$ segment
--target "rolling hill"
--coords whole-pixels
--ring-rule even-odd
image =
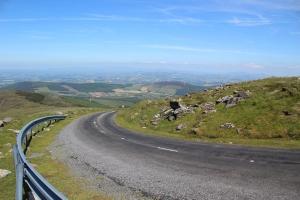
[[[253,145],[268,146],[295,147],[300,148],[300,78],[296,77],[292,78],[271,78],[234,84],[230,84],[220,87],[199,92],[192,93],[175,99],[146,100],[141,102],[130,108],[124,110],[119,113],[116,121],[121,125],[128,128],[160,135],[165,135],[173,137],[187,138],[205,141],[211,141],[227,143],[233,143]]]

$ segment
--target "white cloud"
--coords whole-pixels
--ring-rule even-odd
[[[273,23],[269,20],[261,16],[257,18],[240,18],[234,17],[233,19],[226,21],[230,24],[232,24],[238,26],[256,26],[269,25]]]
[[[245,65],[246,68],[255,69],[259,70],[257,69],[262,69],[266,68],[262,65],[261,65],[254,63],[249,63]]]
[[[239,54],[254,54],[256,53],[246,51],[225,49],[221,49],[205,48],[200,48],[185,46],[172,45],[164,44],[148,44],[146,45],[140,45],[140,47],[156,49],[168,50],[177,51],[195,52],[204,53],[213,53],[213,52],[218,53],[222,53]]]

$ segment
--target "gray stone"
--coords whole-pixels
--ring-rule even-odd
[[[176,131],[180,131],[185,128],[185,125],[184,124],[180,124],[176,127]]]
[[[175,116],[171,115],[168,117],[169,122],[170,121],[171,121],[175,120]]]
[[[12,120],[12,118],[10,117],[5,117],[3,120],[4,123],[10,123]]]
[[[211,102],[206,102],[208,103],[204,103],[200,105],[201,108],[204,114],[213,113],[211,112],[216,112],[215,105],[215,104]]]
[[[151,123],[152,125],[157,126],[158,125],[158,121],[156,121],[152,120]]]
[[[228,129],[235,128],[235,125],[232,123],[227,123],[220,125],[220,128],[224,128]]]
[[[11,171],[3,169],[0,169],[0,178],[4,178],[5,177],[11,173]]]

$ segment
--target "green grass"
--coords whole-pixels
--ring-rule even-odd
[[[175,121],[170,122],[166,120],[162,121],[157,127],[153,126],[150,122],[154,114],[158,113],[162,107],[168,106],[169,100],[159,100],[150,102],[146,101],[141,102],[131,108],[121,111],[117,117],[117,123],[124,127],[153,134],[184,139],[199,140],[209,142],[229,143],[256,146],[272,147],[291,148],[300,148],[300,80],[296,77],[294,78],[272,78],[236,84],[220,91],[214,90],[207,92],[193,93],[191,97],[181,97],[183,104],[187,105],[191,104],[199,104],[207,102],[214,102],[220,97],[231,94],[236,90],[250,90],[252,94],[249,99],[239,103],[236,107],[230,108],[225,108],[223,104],[216,105],[217,112],[206,115],[202,113],[201,109],[197,109],[194,114],[189,114]],[[219,126],[230,121],[239,129],[223,129]],[[186,128],[180,132],[175,131],[175,127],[181,123],[185,124]],[[282,111],[288,111],[293,114],[289,116],[284,115]],[[191,134],[193,129],[196,134]]]
[[[45,154],[41,161],[36,161],[38,165],[38,169],[43,173],[50,167],[55,170],[49,171],[49,174],[45,173],[47,179],[55,185],[73,199],[87,199],[83,196],[91,197],[90,199],[108,199],[102,195],[90,190],[79,184],[84,181],[75,179],[69,172],[68,168],[58,161],[52,160],[50,154],[46,151],[46,147],[51,144],[55,136],[62,127],[73,120],[75,118],[85,113],[94,112],[99,109],[93,109],[70,107],[63,107],[51,106],[31,101],[23,95],[20,95],[14,92],[0,92],[0,120],[8,116],[13,118],[13,121],[5,126],[4,128],[0,128],[0,150],[3,154],[5,158],[0,158],[0,169],[6,169],[13,172],[0,180],[0,199],[11,200],[9,199],[14,199],[15,193],[15,179],[13,159],[11,151],[12,149],[12,145],[16,143],[16,134],[8,129],[19,129],[32,120],[39,117],[56,113],[57,111],[61,111],[65,113],[69,113],[71,117],[56,124],[55,127],[41,138],[35,137],[32,141],[31,151],[43,151]],[[65,186],[66,191],[63,190]]]

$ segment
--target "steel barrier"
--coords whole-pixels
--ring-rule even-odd
[[[53,116],[48,116],[36,119],[30,122],[23,127],[20,131],[17,136],[17,144],[13,148],[13,154],[15,166],[16,178],[16,192],[15,196],[16,200],[30,199],[55,200],[67,200],[67,198],[50,184],[45,178],[40,175],[26,159],[25,155],[28,148],[30,144],[31,138],[46,127],[56,121],[65,119],[65,116],[59,115],[55,115]],[[32,130],[37,127],[37,132]]]

